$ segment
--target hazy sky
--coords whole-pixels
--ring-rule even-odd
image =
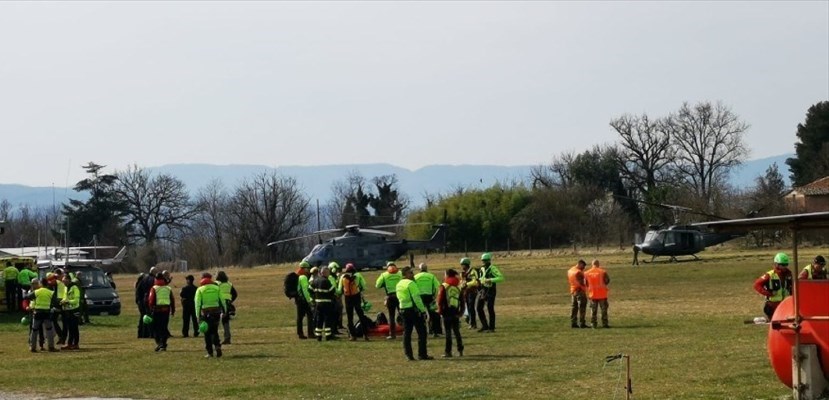
[[[390,163],[412,169],[431,164],[531,165],[548,162],[554,154],[617,140],[607,122],[625,113],[661,116],[678,109],[684,101],[721,100],[752,126],[746,137],[755,159],[794,151],[795,130],[810,105],[829,98],[829,1],[747,2],[619,2],[166,2],[0,2],[0,134],[3,150],[0,183],[69,186],[84,176],[80,166],[91,160],[120,170],[132,164],[146,167],[177,163],[296,165]]]

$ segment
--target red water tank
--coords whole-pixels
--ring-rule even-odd
[[[782,327],[778,327],[778,323],[786,324],[788,319],[794,317],[794,306],[793,297],[788,297],[781,302],[773,315],[768,335],[768,346],[769,358],[773,368],[779,379],[790,388],[793,386],[792,367],[792,348],[795,342],[795,331]],[[818,316],[825,318],[829,317],[829,280],[798,281],[800,315],[805,318]],[[801,344],[812,344],[817,345],[821,366],[825,377],[829,378],[829,320],[817,321],[804,320],[802,323],[800,339]]]

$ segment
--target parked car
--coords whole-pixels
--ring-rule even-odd
[[[88,315],[120,315],[121,311],[121,303],[120,298],[117,292],[113,287],[109,278],[102,269],[95,266],[80,264],[79,265],[71,264],[61,268],[68,273],[80,273],[80,279],[84,292]],[[40,267],[40,274],[42,277],[53,270],[59,267],[53,266]]]

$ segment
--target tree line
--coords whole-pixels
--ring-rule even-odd
[[[746,190],[728,186],[727,175],[749,156],[744,134],[750,127],[722,102],[683,103],[677,111],[659,117],[624,114],[609,121],[618,138],[614,143],[599,145],[580,153],[564,151],[554,155],[550,163],[534,167],[527,181],[497,184],[485,189],[455,187],[443,194],[425,194],[426,206],[410,210],[410,198],[400,191],[396,175],[366,177],[353,172],[332,186],[331,195],[322,205],[313,204],[295,179],[275,173],[259,173],[230,188],[215,180],[192,195],[181,180],[166,174],[154,174],[136,165],[107,174],[104,166],[91,162],[83,167],[88,176],[74,186],[75,191],[88,193],[87,201],[71,200],[57,209],[42,209],[0,201],[0,220],[7,220],[7,233],[0,236],[1,247],[35,246],[39,243],[55,245],[129,245],[132,252],[126,268],[144,268],[160,261],[183,259],[198,267],[251,265],[300,259],[315,240],[289,242],[266,248],[265,243],[306,235],[318,229],[350,225],[383,226],[422,222],[449,224],[449,251],[503,250],[617,243],[626,247],[647,224],[686,222],[698,217],[690,214],[674,215],[652,204],[674,204],[725,217],[742,217],[753,212],[768,215],[786,212],[782,197],[787,189],[778,165],[771,165],[764,175],[756,178],[756,187]],[[787,160],[795,186],[829,174],[829,101],[810,106],[804,123],[797,125],[796,157]],[[410,238],[427,238],[432,231],[429,225],[410,225],[404,229]],[[772,236],[761,233],[751,237],[760,246]]]

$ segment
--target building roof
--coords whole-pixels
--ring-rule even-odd
[[[807,196],[820,195],[829,195],[829,176],[827,176],[814,181],[806,185],[795,188],[795,190],[802,194]]]

